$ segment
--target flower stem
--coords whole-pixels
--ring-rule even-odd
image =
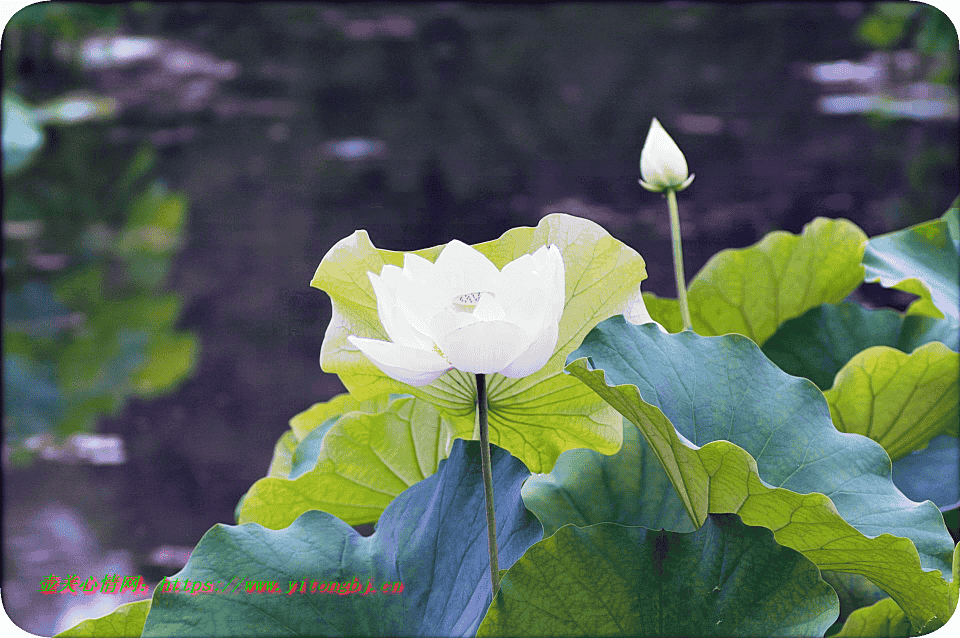
[[[492,470],[489,443],[487,397],[485,383],[485,375],[478,373],[476,377],[478,396],[478,409],[481,450],[481,466],[485,497],[487,525],[488,544],[490,559],[490,566],[492,593],[494,599],[499,588],[499,576],[498,553],[496,533],[496,524],[494,512],[494,498],[492,482]]]
[[[684,330],[692,330],[692,326],[687,299],[687,294],[684,271],[678,208],[675,189],[666,189],[670,217],[672,245],[677,290]]]

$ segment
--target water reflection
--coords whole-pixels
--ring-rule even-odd
[[[3,587],[3,600],[8,614],[18,625],[40,635],[51,635],[68,628],[84,619],[109,613],[119,604],[142,599],[144,595],[118,594],[73,595],[68,593],[44,594],[40,592],[40,582],[52,575],[64,579],[75,574],[83,584],[90,577],[100,581],[106,575],[136,575],[136,567],[129,550],[104,550],[88,521],[76,510],[57,501],[50,501],[28,511],[7,509],[4,516],[13,518],[5,529],[6,543],[14,552],[7,554]]]
[[[876,114],[905,119],[955,121],[958,117],[958,95],[955,87],[923,81],[919,56],[914,51],[905,50],[892,52],[873,52],[860,62],[846,60],[808,65],[807,76],[827,89],[858,89],[857,93],[842,93],[822,96],[816,101],[819,112],[831,115]]]

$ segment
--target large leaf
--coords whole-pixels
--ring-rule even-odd
[[[296,437],[292,431],[288,430],[283,433],[275,445],[274,451],[268,471],[267,476],[274,477],[285,478],[289,477],[293,462],[293,455],[298,443]]]
[[[137,638],[141,636],[146,618],[151,606],[151,600],[147,599],[120,605],[112,612],[102,617],[83,621],[72,627],[58,634],[53,638]]]
[[[677,299],[667,298],[661,298],[650,292],[643,292],[642,295],[647,310],[652,318],[662,325],[669,332],[674,334],[683,330],[683,322],[678,300]]]
[[[839,633],[834,635],[840,638],[860,638],[866,636],[873,638],[905,638],[912,635],[911,630],[911,624],[903,612],[893,599],[886,598],[869,606],[855,610],[847,619]]]
[[[960,341],[960,331],[947,320],[915,315],[904,315],[890,309],[869,309],[852,302],[837,304],[826,304],[813,308],[800,317],[784,322],[773,336],[763,344],[762,349],[765,355],[787,373],[808,378],[822,390],[832,387],[837,372],[858,353],[873,346],[887,346],[908,353],[931,341],[940,341],[956,352]]]
[[[951,235],[950,224],[956,226],[957,209],[953,206],[943,217],[898,231],[871,238],[864,254],[865,282],[878,282],[885,287],[898,289],[921,296],[908,307],[908,314],[917,314],[938,318],[949,317],[954,325],[960,324],[960,256],[960,250]]]
[[[949,598],[947,580],[952,542],[934,503],[915,504],[904,497],[890,480],[890,460],[880,446],[864,437],[836,432],[825,399],[810,382],[787,375],[765,359],[756,344],[738,335],[707,339],[688,331],[667,336],[654,326],[632,326],[615,317],[594,329],[566,368],[601,395],[640,429],[665,469],[692,519],[701,524],[709,513],[737,513],[748,524],[774,529],[778,543],[798,550],[823,569],[862,574],[895,598],[917,627],[932,620],[942,624],[952,613],[957,601]],[[590,370],[587,357],[598,370]]]
[[[375,522],[390,502],[409,487],[434,473],[440,461],[448,455],[452,442],[452,431],[433,406],[412,396],[394,399],[384,411],[374,414],[350,411],[331,424],[318,442],[320,446],[314,467],[302,474],[291,474],[291,478],[271,476],[258,480],[246,494],[238,514],[238,523],[255,522],[272,529],[285,528],[307,510],[323,510],[353,525]],[[295,469],[297,451],[294,451],[292,463]]]
[[[243,579],[267,579],[277,582],[282,594],[200,594],[194,596],[156,590],[143,636],[264,636],[419,635],[446,636],[474,634],[491,601],[484,496],[479,470],[480,444],[459,440],[436,473],[402,493],[385,510],[374,535],[364,538],[343,522],[325,512],[309,511],[284,530],[270,530],[256,524],[235,526],[217,525],[204,535],[184,569],[169,580],[222,583],[218,587]],[[522,504],[519,488],[530,473],[518,460],[499,448],[491,449],[500,567],[509,568],[530,546],[542,538],[542,528]],[[313,583],[353,582],[361,578],[364,594],[371,582],[375,588],[369,595],[332,595],[313,590]],[[402,594],[389,596],[381,592],[382,583],[403,583]],[[306,580],[306,593],[288,593],[292,584]]]
[[[584,528],[568,525],[532,547],[507,573],[496,599],[480,627],[478,636],[597,636],[821,636],[839,616],[837,593],[821,579],[817,568],[798,552],[777,545],[768,529],[744,526],[734,515],[711,516],[697,532],[683,534],[605,523]]]
[[[866,607],[856,610],[848,617],[841,630],[836,636],[843,638],[858,638],[866,636],[881,638],[898,638],[929,633],[933,629],[922,628],[918,631],[914,630],[903,611],[893,599],[887,598]],[[954,550],[952,573],[953,577],[950,587],[954,600],[960,592],[960,544]],[[954,626],[958,619],[953,619],[950,624]],[[947,632],[937,632],[943,634]]]
[[[740,333],[762,345],[785,322],[820,304],[840,302],[862,281],[863,269],[860,264],[866,239],[862,231],[849,221],[818,218],[805,226],[801,236],[779,231],[771,232],[755,245],[741,249],[727,249],[715,254],[692,280],[688,288],[688,300],[694,332],[706,336]],[[681,332],[682,326],[678,300],[669,298],[659,298],[651,293],[642,294],[651,317],[672,333]]]
[[[946,508],[960,502],[960,442],[956,435],[943,435],[932,438],[926,448],[911,453],[893,462],[892,477],[899,489],[909,498],[916,501],[931,500],[940,508]]]
[[[615,455],[609,456],[587,449],[571,450],[563,453],[550,473],[531,476],[523,487],[522,494],[526,507],[535,514],[543,526],[545,536],[549,536],[566,524],[585,526],[608,522],[626,525],[681,532],[692,532],[695,528],[681,501],[649,445],[632,424],[626,423],[624,429],[624,445]]]
[[[299,435],[300,439],[294,446],[290,460],[291,466],[283,478],[295,479],[310,471],[316,467],[323,453],[325,459],[330,456],[329,450],[324,451],[324,442],[327,433],[344,414],[334,412],[363,412],[371,414],[378,414],[389,410],[390,403],[395,399],[406,395],[391,395],[384,397],[378,397],[361,402],[354,399],[347,394],[337,396],[325,403],[316,404],[306,411],[294,416],[290,421],[294,442]],[[449,449],[449,440],[448,445],[441,458],[445,457]],[[442,428],[449,431],[449,426],[445,423]],[[321,421],[326,416],[330,417]]]
[[[289,422],[291,429],[283,433],[275,445],[267,476],[280,479],[296,479],[312,469],[318,464],[324,436],[343,414],[356,411],[374,414],[386,410],[390,401],[395,395],[377,397],[364,401],[358,401],[348,393],[342,393],[325,402],[316,403],[306,410],[292,417]],[[239,522],[249,491],[240,500],[235,510],[235,519]],[[378,516],[383,507],[376,506]]]
[[[561,372],[566,357],[597,322],[619,313],[636,300],[635,295],[646,273],[643,259],[634,250],[614,238],[592,221],[558,213],[544,217],[536,228],[522,227],[509,230],[498,239],[474,246],[499,268],[545,245],[555,244],[563,256],[566,278],[566,301],[559,328],[559,339],[555,353],[540,371],[518,380],[495,374],[488,377],[490,441],[514,453],[534,472],[549,471],[562,451],[586,447],[612,454],[622,445],[622,426],[619,417],[600,400]],[[380,273],[385,264],[402,266],[404,253],[374,248],[366,232],[361,230],[335,244],[324,257],[311,283],[331,296],[333,311],[320,353],[323,370],[338,374],[349,391],[361,400],[391,392],[411,394],[434,404],[452,421],[457,437],[475,438],[476,385],[474,375],[453,370],[424,387],[413,387],[388,378],[345,339],[348,335],[388,339],[377,314],[375,295],[366,273]],[[433,262],[444,246],[434,246],[414,253]]]
[[[358,411],[373,414],[384,411],[392,398],[386,395],[379,396],[363,401],[358,400],[355,396],[348,393],[343,393],[336,396],[327,401],[318,403],[292,417],[289,422],[292,431],[298,441],[302,441],[308,434],[329,420],[350,412]]]
[[[959,251],[960,249],[960,195],[953,201],[948,209],[941,218],[947,225],[950,236]]]
[[[694,332],[707,336],[734,333],[745,335],[761,345],[785,322],[820,304],[840,302],[859,285],[863,278],[863,269],[860,263],[866,240],[862,231],[849,221],[817,218],[805,226],[800,236],[777,230],[768,234],[758,243],[747,248],[723,250],[712,257],[689,285],[688,299]]]
[[[834,424],[839,431],[865,435],[881,444],[894,462],[913,451],[924,448],[934,436],[945,434],[960,436],[960,379],[958,375],[960,356],[935,340],[920,347],[909,354],[884,346],[871,347],[855,355],[838,373],[833,387],[825,392]]]
[[[571,523],[580,527],[607,522],[680,532],[693,532],[694,527],[660,464],[637,429],[631,425],[624,428],[624,446],[616,455],[607,456],[588,450],[571,450],[562,455],[550,474],[531,476],[524,485],[522,492],[525,505],[537,516],[544,528],[544,536],[549,536],[565,524]],[[821,575],[839,595],[842,612],[871,604],[887,595],[866,579],[855,574],[826,571]],[[942,472],[935,479],[943,480]]]

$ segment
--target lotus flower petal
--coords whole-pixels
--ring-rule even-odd
[[[454,368],[466,372],[478,374],[489,374],[498,372],[514,359],[526,340],[526,336],[521,328],[509,322],[499,321],[479,321],[465,326],[440,337],[439,345],[446,358]]]
[[[474,248],[456,239],[447,244],[439,256],[435,265],[436,271],[445,276],[450,283],[455,296],[463,294],[478,292],[489,292],[498,288],[500,277],[500,272],[492,262]]]
[[[362,338],[351,335],[346,338],[383,372],[392,378],[414,386],[427,385],[453,367],[442,357],[434,351],[415,348],[385,341]]]
[[[558,322],[550,322],[525,351],[499,372],[506,377],[519,378],[529,375],[543,367],[553,354],[558,340],[559,326]]]
[[[423,349],[432,349],[433,341],[430,337],[413,326],[405,310],[404,305],[399,302],[394,291],[385,281],[391,274],[385,267],[383,275],[379,277],[372,273],[367,273],[376,294],[379,317],[391,341],[398,344]]]

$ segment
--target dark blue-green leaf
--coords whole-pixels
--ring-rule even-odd
[[[479,467],[479,442],[458,439],[438,472],[401,493],[385,510],[373,535],[364,539],[344,522],[324,512],[308,511],[286,529],[271,530],[253,523],[237,526],[217,525],[203,536],[185,568],[170,579],[227,583],[236,578],[277,582],[283,594],[211,594],[155,593],[143,636],[389,636],[412,635],[446,636],[474,634],[491,601],[484,498]],[[492,448],[492,456],[500,566],[508,569],[530,546],[542,538],[542,528],[522,502],[519,489],[530,473],[521,462],[502,449]],[[364,592],[370,580],[378,588],[384,583],[403,583],[402,594],[335,595],[310,592],[313,582],[351,582],[362,579]],[[307,580],[307,593],[288,594],[291,582]]]
[[[949,506],[960,501],[960,442],[956,436],[942,435],[933,438],[925,448],[914,452],[893,462],[892,474],[895,485],[910,499],[916,501],[932,500],[940,509]]]
[[[764,343],[761,349],[768,358],[789,374],[810,379],[823,391],[830,388],[838,371],[856,354],[870,347],[884,345],[909,354],[918,347],[932,341],[940,341],[952,350],[957,351],[960,332],[950,320],[916,315],[904,315],[890,309],[872,310],[848,301],[840,304],[824,304],[807,311],[804,315],[784,322],[770,339]]]
[[[569,525],[534,546],[507,572],[496,600],[481,625],[477,636],[822,636],[839,615],[838,595],[822,580],[815,565],[796,551],[777,545],[769,529],[745,526],[735,515],[711,515],[698,531],[684,534],[604,523],[584,528]]]
[[[532,476],[524,485],[522,492],[525,505],[537,516],[544,528],[544,535],[549,536],[566,524],[585,526],[605,522],[682,532],[692,532],[695,528],[674,488],[649,445],[632,424],[625,422],[623,448],[614,455],[608,456],[589,449],[570,450],[563,453],[551,473]]]

